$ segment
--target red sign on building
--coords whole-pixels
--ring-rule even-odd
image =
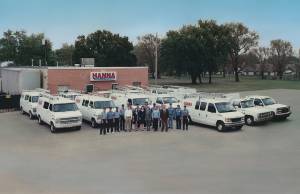
[[[91,72],[90,75],[90,81],[115,81],[117,79],[117,75],[116,72]]]

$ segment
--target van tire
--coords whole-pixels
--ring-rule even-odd
[[[50,129],[51,133],[55,133],[56,131],[56,129],[52,121],[50,124]]]
[[[32,121],[33,118],[33,115],[31,111],[29,111],[29,117]]]
[[[91,124],[92,128],[96,128],[97,126],[97,124],[94,118],[91,119]]]
[[[25,110],[24,112],[23,107],[20,107],[21,114],[24,115],[25,114]]]
[[[43,124],[43,122],[40,116],[38,114],[38,124],[41,125]]]
[[[225,127],[224,123],[222,121],[218,121],[216,124],[216,128],[219,132],[223,132]]]
[[[245,123],[250,126],[252,126],[254,123],[254,118],[251,116],[245,116]]]

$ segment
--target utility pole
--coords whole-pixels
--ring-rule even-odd
[[[34,64],[34,59],[31,59],[31,65],[33,68]]]
[[[158,70],[158,36],[156,32],[155,41],[154,39],[155,51],[155,84],[157,85]]]

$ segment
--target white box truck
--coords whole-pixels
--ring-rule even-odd
[[[32,90],[36,88],[40,88],[41,86],[41,71],[38,69],[15,68],[14,68],[3,68],[2,71],[2,88],[3,92],[12,95],[19,95],[21,94],[23,90]]]

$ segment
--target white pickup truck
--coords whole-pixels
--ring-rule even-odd
[[[233,100],[233,106],[239,111],[245,115],[245,123],[248,125],[252,125],[256,123],[270,121],[268,120],[272,120],[273,116],[273,114],[270,110],[263,107],[261,107],[255,106],[253,100],[249,99],[244,99],[240,100]]]
[[[108,111],[110,107],[111,107],[114,112],[116,107],[114,103],[111,99],[99,96],[89,95],[81,95],[83,96],[78,96],[74,99],[77,105],[83,116],[83,119],[91,123],[91,125],[94,129],[97,125],[101,123],[102,115],[103,111],[109,112]]]
[[[23,115],[25,113],[29,114],[29,118],[32,119],[36,116],[36,110],[40,93],[37,91],[33,90],[31,91],[23,91],[21,95],[20,102],[20,109]]]
[[[277,103],[274,99],[268,96],[247,96],[246,99],[253,100],[254,105],[256,106],[263,107],[271,111],[274,119],[285,119],[291,115],[291,110],[290,106],[285,105]]]
[[[185,105],[189,111],[192,122],[203,124],[211,126],[215,126],[218,131],[223,131],[227,128],[241,129],[244,124],[244,115],[236,110],[231,103],[223,99],[210,98],[206,99],[202,98],[201,99],[197,98],[193,98],[189,99],[185,99],[182,104]]]
[[[82,115],[80,111],[78,109],[74,101],[64,98],[57,96],[52,96],[49,94],[45,94],[39,98],[38,102],[37,111],[38,123],[41,124],[45,123],[49,125],[50,125],[50,129],[52,133],[56,132],[58,128],[75,128],[78,130],[82,129],[81,128],[82,120]]]

